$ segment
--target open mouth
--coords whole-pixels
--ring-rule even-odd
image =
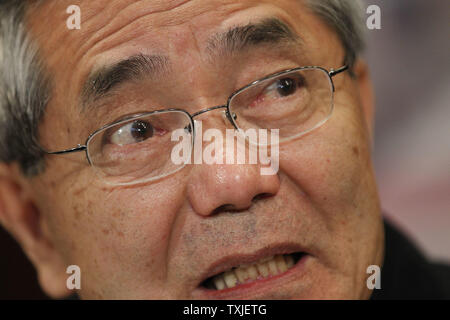
[[[297,253],[283,254],[271,256],[263,258],[256,262],[251,264],[241,264],[226,271],[210,277],[201,283],[201,287],[212,290],[221,290],[233,288],[240,285],[249,283],[264,279],[267,279],[285,273],[290,269],[306,254],[302,252]]]

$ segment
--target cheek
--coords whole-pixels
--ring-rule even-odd
[[[377,235],[380,223],[379,216],[380,211],[375,181],[371,164],[370,149],[365,128],[359,113],[341,107],[324,126],[304,137],[280,149],[280,168],[304,195],[305,205],[311,209],[312,217],[318,225],[323,226],[322,230],[326,230],[316,242],[321,249],[320,260],[325,266],[331,266],[334,271],[339,270],[340,274],[353,282],[358,275],[365,276],[365,268],[372,263],[376,253],[378,241]],[[363,283],[361,279],[356,279],[357,283]]]
[[[67,263],[79,265],[82,270],[87,270],[85,279],[87,288],[95,288],[100,283],[102,288],[111,292],[119,292],[116,287],[120,285],[130,288],[138,286],[145,281],[152,281],[153,285],[147,284],[145,288],[158,287],[157,283],[161,282],[161,288],[166,277],[166,263],[171,226],[176,215],[184,200],[181,182],[169,184],[168,180],[164,183],[132,188],[111,188],[89,186],[73,187],[71,192],[65,192],[63,196],[56,196],[53,207],[48,209],[57,214],[53,214],[51,230],[55,236],[54,240],[59,250],[66,258]],[[91,279],[89,274],[95,275],[95,279]]]
[[[335,112],[332,117],[325,125],[309,134],[280,148],[280,169],[284,171],[308,197],[314,206],[326,212],[336,212],[336,210],[354,211],[358,205],[358,196],[362,190],[360,190],[364,180],[371,179],[370,152],[364,128],[359,123],[359,115],[344,109],[340,112]]]

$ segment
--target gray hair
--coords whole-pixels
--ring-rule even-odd
[[[363,6],[361,0],[306,0],[308,7],[337,33],[342,43],[346,53],[345,62],[350,68],[354,65],[356,58],[363,50],[365,46],[365,25],[363,17]]]
[[[10,163],[17,162],[21,167],[25,175],[31,176],[43,170],[43,153],[38,144],[38,128],[51,94],[51,80],[45,72],[44,65],[39,56],[39,48],[31,39],[26,29],[25,18],[27,7],[32,1],[18,0],[1,0],[0,5],[0,162]],[[361,4],[360,0],[305,0],[309,8],[334,30],[340,38],[346,52],[345,63],[352,67],[364,46],[364,27]]]
[[[38,47],[33,44],[27,33],[24,21],[26,12],[26,1],[19,0],[3,0],[0,6],[0,161],[8,163],[15,162],[19,164],[26,175],[30,176],[39,172],[43,153],[36,142],[39,123],[49,99],[50,91],[50,80],[44,73],[39,57]]]

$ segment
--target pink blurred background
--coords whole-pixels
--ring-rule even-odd
[[[440,0],[365,0],[366,5],[377,4],[381,10],[381,30],[368,30],[368,45],[366,56],[370,66],[376,94],[376,125],[374,158],[382,205],[388,216],[413,238],[429,257],[450,261],[450,1]]]

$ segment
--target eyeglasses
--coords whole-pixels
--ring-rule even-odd
[[[194,117],[213,110],[223,109],[224,114],[238,132],[244,133],[249,129],[279,129],[279,143],[297,138],[323,125],[331,116],[333,109],[333,98],[335,89],[332,77],[348,69],[347,65],[330,71],[316,66],[295,68],[272,74],[249,84],[231,94],[226,105],[216,106],[191,114],[181,109],[166,109],[137,114],[106,125],[90,134],[84,144],[71,149],[44,153],[55,155],[84,151],[89,163],[105,183],[115,185],[129,185],[153,181],[175,173],[183,168],[186,163],[172,162],[171,155],[178,142],[172,138],[173,132],[183,132],[183,141],[188,142],[188,153],[185,157],[190,158],[194,149],[195,133]]]

